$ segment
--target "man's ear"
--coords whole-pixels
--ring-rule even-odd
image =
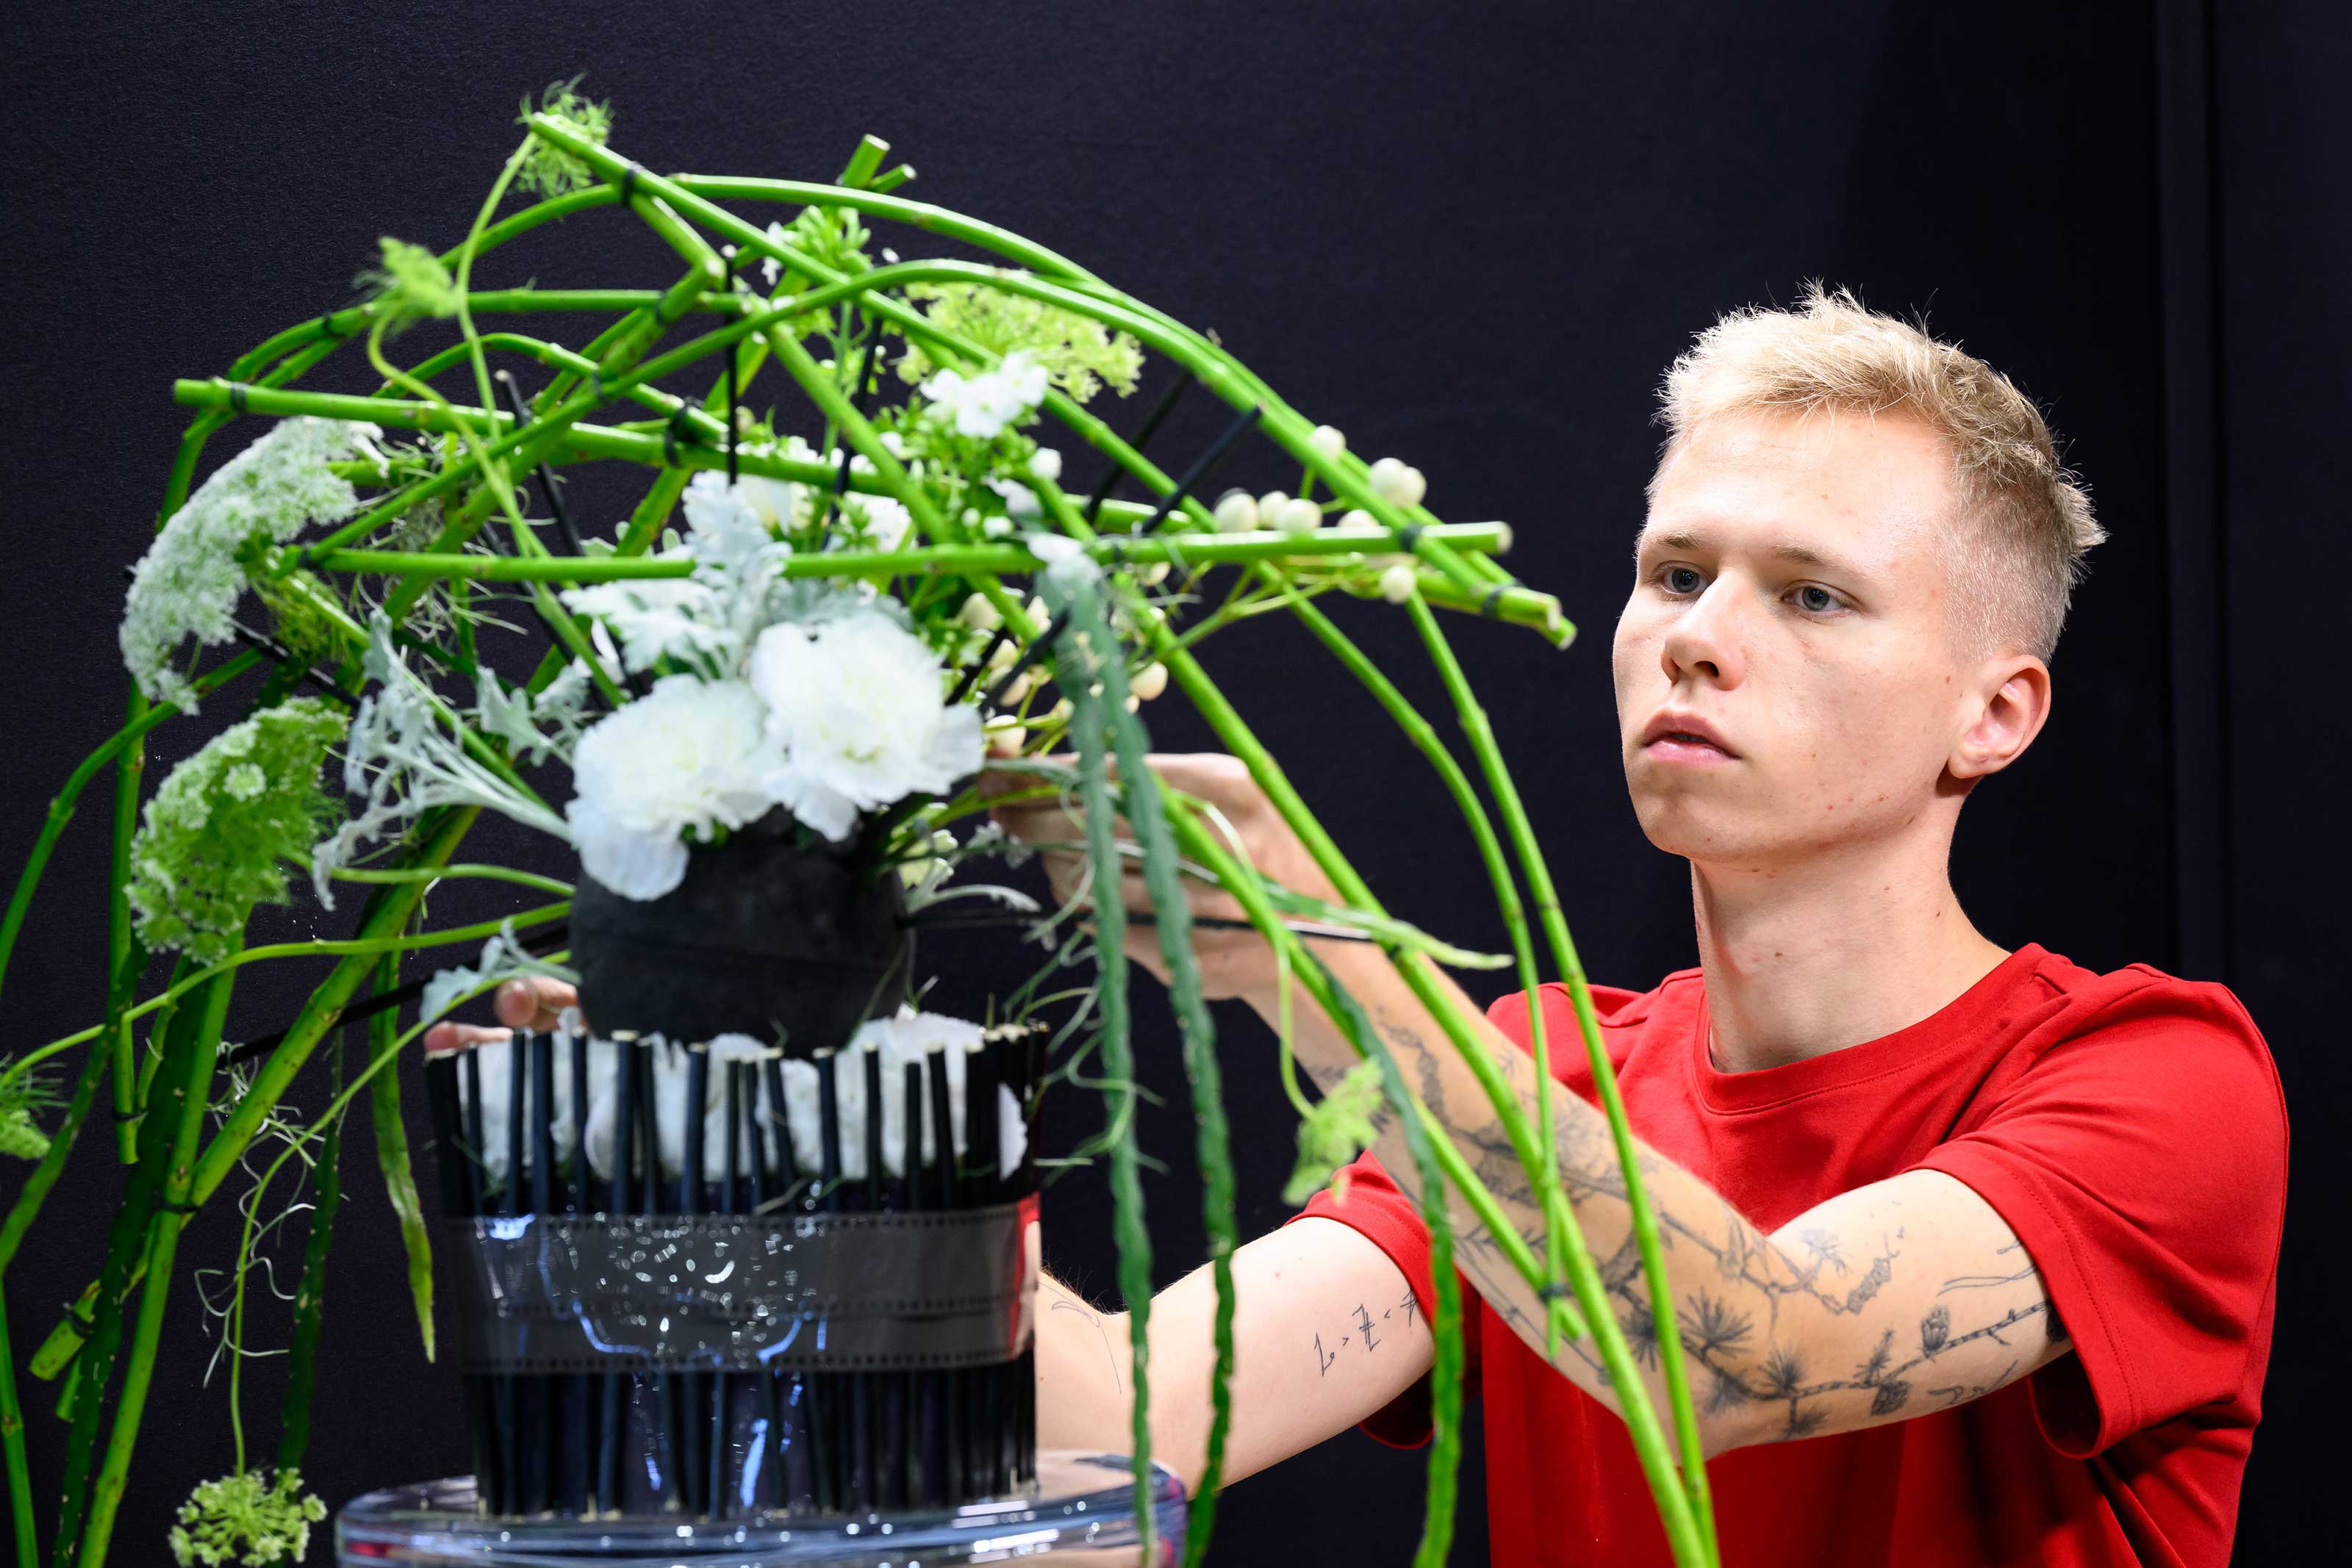
[[[1956,779],[1966,780],[1997,772],[2010,765],[2030,747],[2048,718],[2052,701],[2052,678],[2042,660],[2029,654],[2013,654],[1986,662],[1974,686],[1979,708],[1948,758],[1947,770]]]

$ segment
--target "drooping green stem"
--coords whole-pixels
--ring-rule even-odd
[[[1151,1301],[1151,1255],[1132,1124],[1136,1090],[1130,1039],[1122,872],[1113,836],[1114,804],[1108,780],[1106,725],[1100,697],[1080,684],[1072,692],[1076,711],[1069,734],[1078,755],[1079,789],[1089,848],[1097,967],[1097,1040],[1102,1063],[1118,1283],[1130,1331],[1131,1457],[1135,1475],[1134,1514],[1141,1561],[1155,1561],[1155,1519],[1150,1489],[1140,1481],[1150,1471],[1152,1439],[1149,1421],[1149,1322]],[[1087,659],[1079,627],[1066,626],[1057,657],[1078,669]]]
[[[315,1194],[305,1246],[303,1267],[294,1302],[294,1319],[288,1349],[288,1382],[282,1406],[277,1465],[280,1469],[299,1469],[307,1451],[316,1385],[316,1353],[321,1327],[327,1256],[342,1196],[341,1160],[345,1116],[340,1113],[326,1123],[313,1176]],[[334,1090],[341,1089],[343,1047],[340,1036],[330,1055]],[[237,1365],[243,1364],[243,1294],[240,1291],[236,1310],[238,1319]],[[239,1469],[244,1469],[245,1452],[240,1430],[237,1457]],[[377,1082],[395,1077],[386,1072]],[[232,1392],[232,1411],[237,1407]]]
[[[1360,1057],[1380,1063],[1383,1087],[1421,1179],[1417,1202],[1430,1236],[1436,1312],[1433,1314],[1432,1415],[1433,1437],[1428,1469],[1423,1537],[1414,1557],[1415,1568],[1439,1568],[1446,1560],[1453,1533],[1459,1458],[1462,1380],[1465,1356],[1459,1286],[1454,1267],[1454,1239],[1444,1196],[1447,1179],[1453,1179],[1476,1209],[1482,1204],[1499,1217],[1499,1207],[1454,1151],[1453,1170],[1442,1161],[1440,1151],[1454,1149],[1442,1127],[1431,1132],[1429,1113],[1407,1087],[1386,1045],[1353,997],[1284,922],[1265,882],[1220,841],[1189,801],[1170,814],[1169,821],[1186,852],[1210,867],[1275,948],[1286,973],[1293,972]]]
[[[436,1357],[430,1238],[415,1181],[402,1111],[400,1083],[396,1068],[376,1071],[396,1050],[399,1036],[397,1009],[372,1014],[369,1022],[372,1118],[379,1166],[389,1202],[399,1223],[410,1291],[427,1362]],[[386,994],[399,986],[400,960],[397,954],[386,954],[380,959],[373,984],[378,995]]]
[[[1710,1559],[1717,1550],[1705,1453],[1692,1401],[1654,1207],[1640,1177],[1638,1152],[1591,1002],[1589,986],[1533,830],[1482,706],[1478,704],[1442,629],[1425,604],[1409,599],[1408,608],[1451,695],[1504,819],[1558,967],[1566,981],[1599,1098],[1609,1124],[1625,1188],[1628,1209],[1648,1289],[1662,1376],[1682,1456],[1682,1479],[1698,1535]],[[1548,1158],[1552,1157],[1544,1058],[1538,1055],[1537,1103]],[[1610,1337],[1623,1339],[1612,1313],[1598,1326],[1605,1347]],[[1539,1000],[1531,994],[1530,1020],[1541,1013]]]
[[[1517,887],[1490,820],[1464,771],[1431,726],[1377,666],[1316,607],[1302,601],[1293,607],[1296,614],[1367,689],[1441,776],[1470,830],[1507,930],[1523,991],[1532,998],[1540,997],[1534,949]],[[1560,1197],[1555,1138],[1549,1117],[1550,1058],[1540,1006],[1530,1012],[1530,1045],[1537,1070],[1536,1118],[1543,1166],[1530,1175],[1547,1221],[1547,1287],[1564,1287],[1570,1244],[1559,1220],[1568,1211]],[[1556,1329],[1548,1332],[1549,1354],[1558,1355],[1559,1346]]]
[[[104,1563],[152,1377],[179,1235],[185,1222],[194,1155],[205,1118],[234,977],[222,976],[212,984],[190,1034],[184,1092],[171,1110],[173,1119],[162,1197],[148,1236],[139,1315],[126,1363],[123,1385],[102,1465],[92,1490],[88,1521],[80,1535],[79,1568],[99,1568]],[[96,1390],[85,1390],[84,1396],[95,1398]]]

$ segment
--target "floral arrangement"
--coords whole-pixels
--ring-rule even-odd
[[[165,486],[159,535],[136,568],[121,631],[131,713],[58,793],[0,924],[0,974],[80,791],[110,766],[115,780],[107,1009],[96,1024],[0,1064],[0,1152],[36,1161],[0,1228],[4,1271],[104,1093],[128,1176],[99,1279],[22,1366],[63,1386],[67,1480],[49,1524],[49,1562],[102,1563],[135,1448],[184,1226],[248,1180],[223,1318],[236,1465],[190,1498],[170,1542],[182,1563],[298,1560],[320,1506],[299,1485],[343,1117],[367,1096],[428,1354],[433,1354],[432,1260],[400,1116],[401,1078],[426,1023],[516,973],[563,970],[572,884],[456,855],[485,809],[562,839],[601,887],[636,902],[668,896],[701,853],[765,822],[895,873],[917,918],[1021,923],[1084,982],[1053,1047],[1088,1058],[1107,1121],[1086,1152],[1108,1163],[1134,1347],[1136,1463],[1147,1460],[1149,1260],[1133,1128],[1120,856],[1140,857],[1182,1030],[1221,1312],[1209,1471],[1190,1516],[1188,1562],[1209,1542],[1230,1396],[1233,1202],[1213,1029],[1191,958],[1185,878],[1221,884],[1365,1059],[1320,1103],[1284,1073],[1301,1114],[1299,1191],[1354,1155],[1384,1102],[1408,1130],[1437,1248],[1435,1415],[1423,1564],[1444,1561],[1453,1522],[1462,1353],[1444,1187],[1496,1211],[1294,922],[1377,943],[1411,983],[1438,961],[1538,972],[1522,880],[1622,1138],[1625,1133],[1574,950],[1514,787],[1435,612],[1465,612],[1569,643],[1557,601],[1504,570],[1507,527],[1440,521],[1418,471],[1302,417],[1222,346],[1031,240],[896,193],[913,174],[868,137],[833,183],[654,173],[610,148],[611,112],[564,86],[523,107],[524,134],[459,243],[445,254],[388,237],[361,300],[281,331],[215,377],[174,383],[194,415]],[[1264,613],[1295,618],[1409,735],[1459,802],[1514,938],[1509,956],[1465,954],[1387,915],[1193,656],[1206,634]],[[1559,1188],[1545,1113],[1529,1124],[1496,1079],[1489,1086],[1551,1218],[1536,1246],[1492,1225],[1508,1258],[1612,1370],[1678,1563],[1714,1561],[1704,1472],[1671,1322],[1654,1325],[1675,1407],[1653,1409]],[[1141,706],[1180,690],[1263,787],[1347,902],[1306,900],[1236,861],[1201,806],[1153,779]],[[1084,808],[1095,907],[1045,910],[1013,889],[956,881],[966,862],[1005,852],[971,779],[986,757]],[[245,1295],[257,1253],[295,1210],[278,1179],[313,1189],[276,1461],[250,1456],[236,1403]],[[610,216],[644,224],[677,254],[677,276],[645,290],[478,286],[477,267],[542,225]],[[1408,613],[1444,678],[1493,809],[1426,719],[1314,601],[1338,591]],[[299,1013],[269,1040],[223,1041],[232,986],[246,964],[325,963]],[[16,1358],[0,1343],[0,1415],[19,1568],[41,1563]],[[321,909],[365,890],[348,939],[248,945],[254,907],[299,896],[302,871]],[[548,898],[484,926],[425,926],[425,892],[449,878],[490,878]],[[235,693],[246,715],[141,798],[148,733]],[[633,513],[604,533],[570,515],[566,470],[635,464],[652,478]],[[1211,447],[1166,469],[1144,446],[1188,387],[1228,404],[1233,421]],[[1246,440],[1298,474],[1291,490],[1208,489]],[[304,391],[307,371],[356,347],[382,382],[369,396]],[[995,260],[900,260],[866,225],[948,237]],[[1124,436],[1104,414],[1158,370],[1169,389]],[[536,316],[599,322],[581,350],[503,324]],[[212,437],[240,418],[271,423],[197,484]],[[405,978],[406,956],[482,944],[480,961]],[[409,329],[437,322],[449,342],[405,364],[388,352]],[[868,1025],[887,1034],[982,1028],[910,1011]],[[1046,1006],[1035,978],[1006,1006],[1012,1020]],[[1103,476],[1085,496],[1063,487],[1081,455]],[[1455,1045],[1481,1063],[1467,1021],[1441,1013]],[[752,395],[772,387],[790,412],[754,415]],[[367,1043],[347,1062],[339,1030],[358,1022]],[[80,1049],[69,1086],[47,1073]]]

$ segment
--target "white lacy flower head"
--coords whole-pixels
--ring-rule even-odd
[[[587,873],[615,893],[636,899],[656,899],[675,888],[686,874],[688,849],[681,835],[688,831],[707,841],[715,827],[740,828],[764,813],[772,800],[761,781],[782,763],[782,755],[768,734],[766,707],[752,688],[736,681],[705,682],[689,675],[672,675],[656,682],[649,694],[602,719],[582,735],[573,757],[574,798],[565,808],[572,839]]]
[[[176,702],[189,714],[196,711],[193,692],[171,662],[183,639],[192,634],[206,646],[226,643],[234,636],[230,619],[247,581],[240,558],[262,543],[283,543],[310,525],[342,522],[359,507],[353,486],[326,465],[352,456],[365,438],[382,434],[373,423],[299,416],[284,419],[215,472],[169,520],[136,567],[118,638],[126,664],[144,694],[154,702]]]
[[[940,369],[920,384],[919,392],[940,413],[950,419],[958,434],[991,440],[1044,400],[1048,385],[1048,372],[1025,351],[1017,350],[1005,356],[997,366],[969,377],[952,370]]]
[[[741,645],[740,636],[727,623],[719,593],[709,583],[695,579],[639,579],[594,583],[563,591],[559,597],[575,613],[596,617],[618,634],[624,667],[632,674],[647,670],[662,658],[713,670],[730,670]]]
[[[892,803],[914,790],[946,790],[982,763],[981,716],[975,706],[944,701],[941,664],[919,639],[879,608],[866,608],[823,622],[774,624],[761,633],[752,651],[749,680],[770,709],[769,733],[783,755],[764,779],[771,794],[803,821],[837,841],[848,838],[860,811]]]

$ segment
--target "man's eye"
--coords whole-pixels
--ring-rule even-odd
[[[1801,608],[1815,613],[1824,613],[1838,607],[1839,601],[1834,594],[1816,585],[1804,585],[1797,591]]]
[[[1703,577],[1696,570],[1685,566],[1671,566],[1662,573],[1661,581],[1668,591],[1678,594],[1696,593],[1703,585]]]

